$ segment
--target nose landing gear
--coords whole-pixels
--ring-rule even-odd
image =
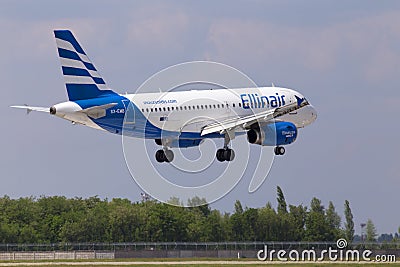
[[[282,146],[277,146],[277,148],[276,146],[274,150],[275,154],[276,155],[284,155],[285,153],[285,148]]]

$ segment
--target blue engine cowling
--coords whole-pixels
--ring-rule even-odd
[[[258,127],[251,129],[247,132],[247,136],[249,143],[262,145],[263,146],[272,146],[287,145],[292,143],[296,140],[297,136],[297,128],[293,123],[289,122],[277,122],[275,123],[271,123],[259,128]]]

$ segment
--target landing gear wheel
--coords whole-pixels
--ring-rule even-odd
[[[227,161],[232,161],[235,157],[235,155],[234,150],[230,149],[225,149],[224,152],[224,159]]]
[[[224,151],[226,150],[222,149],[218,149],[216,153],[216,157],[218,161],[222,162],[225,161],[224,156]]]
[[[157,162],[161,163],[165,161],[164,158],[165,160],[165,155],[163,150],[158,150],[155,155]]]
[[[218,161],[222,162],[225,161],[230,161],[234,160],[235,156],[235,154],[234,150],[227,148],[225,149],[218,149],[216,153],[216,157]]]
[[[276,146],[274,150],[275,154],[276,155],[284,155],[285,153],[285,148],[281,146],[277,146],[277,148]]]
[[[172,150],[166,150],[164,151],[165,159],[164,161],[167,162],[172,162],[174,158],[174,154]]]
[[[174,154],[173,151],[169,150],[164,150],[160,149],[162,150],[158,150],[155,155],[157,162],[161,163],[164,162],[172,162],[174,158]]]

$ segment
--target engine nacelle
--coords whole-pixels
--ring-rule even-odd
[[[292,143],[296,140],[297,136],[297,128],[293,123],[289,122],[277,122],[275,123],[271,123],[264,126],[260,128],[256,128],[250,129],[247,133],[247,138],[249,143],[256,144],[264,146],[272,146],[287,145]]]

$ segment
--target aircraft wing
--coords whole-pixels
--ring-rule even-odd
[[[250,115],[240,118],[236,118],[225,120],[207,125],[203,128],[201,132],[201,136],[212,133],[217,132],[221,133],[221,134],[225,131],[233,131],[239,128],[243,130],[248,129],[252,124],[257,123],[265,123],[270,121],[281,116],[289,113],[309,104],[307,101],[304,101],[299,105],[295,103],[282,107],[255,114]]]
[[[26,109],[28,115],[31,111],[36,111],[49,113],[50,112],[50,108],[46,107],[37,107],[25,105],[21,106],[16,105],[14,106],[10,106],[13,108]]]
[[[108,103],[110,104],[99,105],[101,106],[96,106],[81,110],[77,112],[85,113],[88,116],[94,119],[97,119],[106,116],[106,110],[117,105],[117,103]]]

